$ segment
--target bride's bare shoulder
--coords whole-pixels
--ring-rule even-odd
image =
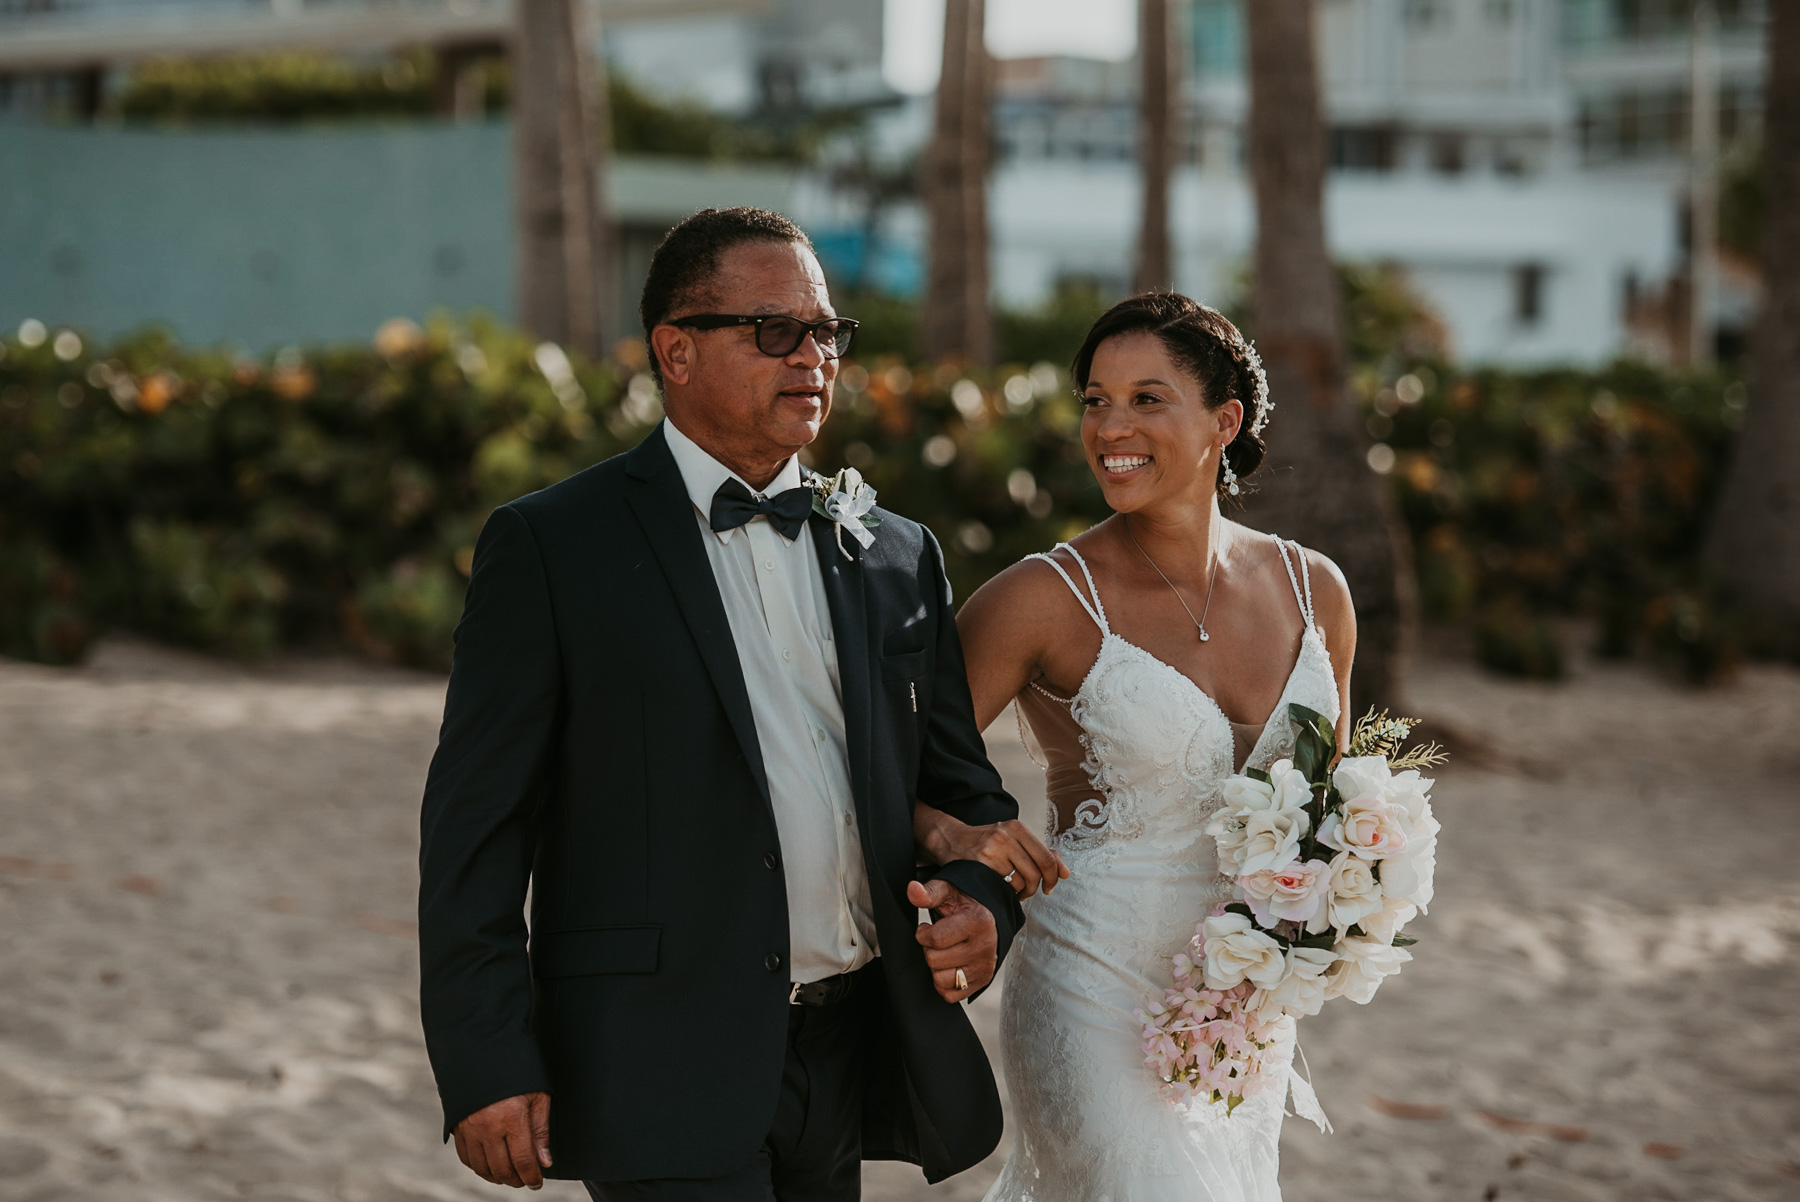
[[[993,577],[972,594],[959,614],[959,624],[994,622],[1007,624],[1017,629],[1054,628],[1079,618],[1091,624],[1062,576],[1043,558],[1033,556],[1018,561]],[[1080,582],[1082,578],[1076,563],[1066,551],[1059,549],[1049,553],[1074,580]]]
[[[1304,549],[1311,583],[1316,623],[1325,629],[1328,637],[1335,632],[1354,634],[1355,624],[1353,600],[1344,574],[1334,561],[1316,550]]]

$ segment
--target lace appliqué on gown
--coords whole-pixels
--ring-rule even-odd
[[[1094,796],[1075,807],[1074,820],[1054,841],[1074,873],[1051,894],[1027,902],[1030,919],[1007,961],[1001,1029],[1002,1054],[1011,1096],[1015,1144],[986,1202],[1278,1202],[1278,1143],[1286,1090],[1273,1090],[1244,1102],[1228,1119],[1222,1107],[1168,1103],[1144,1061],[1133,1011],[1160,996],[1170,980],[1172,956],[1186,945],[1199,921],[1231,888],[1203,831],[1234,765],[1232,725],[1211,698],[1179,671],[1111,631],[1088,565],[1068,547],[1088,586],[1084,592],[1056,560],[1040,555],[1056,569],[1102,631],[1101,650],[1068,709],[1080,729],[1083,761]],[[1286,705],[1297,701],[1336,719],[1337,692],[1324,642],[1314,623],[1304,560],[1288,565],[1307,630],[1281,699],[1251,751],[1248,763],[1263,768],[1294,749]],[[1283,1026],[1277,1066],[1284,1073],[1294,1047],[1291,1021]]]

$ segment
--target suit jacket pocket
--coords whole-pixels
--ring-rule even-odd
[[[620,926],[552,931],[535,934],[531,941],[530,953],[534,976],[544,978],[629,973],[653,973],[657,968],[661,926]]]
[[[884,654],[881,658],[881,678],[885,681],[922,681],[926,670],[926,651],[921,650],[897,654]]]

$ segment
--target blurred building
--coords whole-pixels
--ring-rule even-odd
[[[1691,1],[1669,0],[1320,0],[1319,37],[1331,142],[1326,227],[1336,255],[1401,265],[1444,318],[1457,352],[1468,359],[1507,362],[1597,362],[1624,351],[1679,358],[1685,313]],[[996,287],[1003,301],[1027,304],[1070,278],[1089,278],[1112,292],[1124,289],[1136,241],[1136,64],[1038,58],[998,64],[994,127],[1000,156],[993,206]],[[1173,185],[1179,287],[1216,298],[1235,292],[1253,238],[1254,208],[1242,160],[1248,98],[1241,0],[1194,0],[1187,13],[1186,164]],[[1760,107],[1762,5],[1751,0],[1718,0],[1715,52],[1719,137],[1726,150],[1753,136]],[[1728,264],[1709,319],[1727,343],[1747,325],[1754,284]]]
[[[148,323],[168,325],[185,341],[256,347],[367,336],[386,317],[481,309],[506,319],[514,311],[510,123],[482,117],[457,82],[461,66],[505,52],[512,28],[511,5],[496,0],[0,0],[0,327],[31,317],[111,336]],[[655,97],[780,120],[827,106],[868,104],[892,96],[881,79],[883,0],[599,0],[604,49],[612,69]],[[205,123],[181,128],[122,125],[108,118],[108,98],[144,60],[305,51],[376,60],[404,48],[427,48],[438,54],[438,120],[408,118],[267,125]],[[621,243],[617,333],[628,333],[651,250],[675,220],[708,205],[753,204],[816,216],[829,228],[835,211],[797,165],[649,156],[615,158],[606,184]]]
[[[159,319],[189,340],[257,343],[357,336],[385,316],[475,307],[510,315],[512,258],[506,122],[469,120],[455,70],[442,74],[441,122],[246,130],[85,128],[131,64],[147,58],[301,49],[372,55],[424,45],[452,64],[503,51],[512,24],[508,0],[0,0],[0,326],[29,315],[110,333]],[[1679,360],[1694,295],[1688,241],[1691,0],[1318,0],[1332,167],[1326,194],[1328,236],[1338,257],[1400,265],[1442,316],[1457,354],[1473,361],[1597,363],[1625,351]],[[659,158],[620,162],[611,184],[623,239],[622,315],[660,232],[683,213],[707,204],[763,203],[786,209],[814,234],[834,283],[911,293],[921,280],[926,229],[914,195],[917,156],[930,132],[930,96],[898,102],[881,77],[884,0],[598,0],[610,68],[653,97],[776,122],[839,105],[870,111],[868,129],[829,147],[813,169]],[[1071,280],[1124,292],[1139,220],[1135,63],[1061,57],[997,62],[991,216],[995,299],[1014,308],[1039,304]],[[1172,185],[1177,288],[1217,301],[1239,294],[1255,227],[1243,156],[1247,99],[1243,0],[1191,0],[1185,7],[1184,161]],[[1714,0],[1717,135],[1726,160],[1756,135],[1763,65],[1763,0]],[[1755,272],[1726,256],[1700,307],[1724,344],[1749,327]]]
[[[695,100],[715,109],[740,115],[883,101],[893,94],[882,75],[884,0],[763,0],[737,6],[742,11],[694,12],[658,18],[648,4],[639,4],[629,20],[610,27],[606,36],[608,64],[642,88],[666,100]]]

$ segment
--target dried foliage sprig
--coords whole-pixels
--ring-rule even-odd
[[[1421,722],[1415,718],[1391,716],[1387,709],[1377,711],[1372,708],[1354,725],[1347,756],[1381,755],[1388,758],[1394,771],[1435,767],[1447,762],[1447,752],[1435,741],[1400,753],[1399,748]]]

